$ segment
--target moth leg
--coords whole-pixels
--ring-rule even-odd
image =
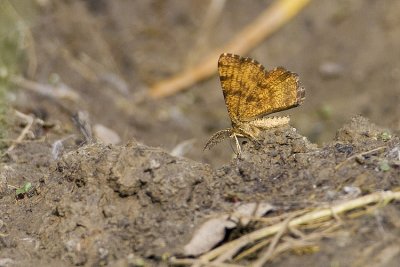
[[[230,136],[235,140],[236,148],[236,154],[239,159],[242,153],[241,148],[239,141],[237,137],[237,134],[234,133]]]
[[[261,147],[262,143],[260,140],[256,139],[250,138],[251,142],[255,145],[256,149],[259,149]]]
[[[261,146],[262,142],[253,134],[249,132],[247,132],[245,137],[249,139],[252,143],[258,146]]]

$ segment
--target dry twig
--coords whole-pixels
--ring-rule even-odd
[[[150,90],[151,97],[159,98],[171,95],[213,75],[216,70],[216,63],[221,52],[230,52],[240,54],[245,54],[267,37],[276,31],[302,10],[311,0],[276,0],[273,4],[266,9],[259,17],[241,31],[228,43],[212,52],[207,56],[198,64],[172,77],[155,84]]]

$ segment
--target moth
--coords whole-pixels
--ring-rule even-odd
[[[250,58],[228,53],[225,53],[220,56],[218,63],[218,70],[224,98],[231,121],[232,127],[216,132],[205,145],[204,149],[210,149],[224,139],[229,137],[234,139],[236,144],[236,152],[238,156],[242,155],[238,137],[244,137],[257,143],[259,134],[263,130],[288,124],[290,117],[263,117],[263,116],[295,107],[300,105],[305,100],[305,89],[299,85],[298,74],[289,71],[282,67],[278,67],[270,71],[266,71],[264,67],[257,61]]]

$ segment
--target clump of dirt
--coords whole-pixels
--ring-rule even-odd
[[[358,195],[381,190],[392,190],[400,186],[400,174],[399,161],[400,141],[398,137],[383,138],[388,131],[371,124],[363,117],[357,117],[337,131],[337,139],[320,148],[310,142],[293,128],[287,126],[264,132],[262,144],[243,142],[243,156],[218,169],[212,169],[209,165],[182,158],[174,157],[162,150],[133,142],[120,146],[114,146],[94,143],[69,152],[50,164],[38,161],[25,163],[29,172],[36,165],[39,171],[31,176],[42,177],[33,183],[38,191],[32,196],[17,201],[12,190],[2,190],[2,203],[3,209],[1,233],[1,257],[12,258],[17,265],[39,263],[94,266],[93,265],[125,266],[143,263],[163,265],[166,255],[181,255],[183,247],[190,239],[195,229],[209,216],[231,212],[237,203],[260,202],[270,202],[281,212],[352,198],[355,188]],[[297,256],[286,255],[275,262],[275,266],[298,266],[300,262],[319,267],[321,260],[346,264],[356,263],[359,258],[356,254],[349,255],[348,251],[355,251],[364,247],[365,242],[376,242],[374,249],[397,248],[393,245],[400,233],[398,223],[400,212],[398,204],[379,210],[379,214],[363,217],[347,222],[345,227],[332,239],[322,241],[320,252]],[[395,254],[388,263],[394,263],[400,256]],[[39,176],[47,169],[49,176]],[[388,238],[381,238],[381,229]]]

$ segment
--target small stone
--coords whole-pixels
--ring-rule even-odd
[[[106,144],[117,144],[121,142],[121,140],[118,134],[114,131],[100,124],[97,124],[93,127],[94,133],[97,139]]]
[[[326,79],[331,79],[335,78],[340,77],[343,72],[343,68],[342,65],[339,64],[334,62],[323,62],[319,67],[319,71],[322,77]]]

